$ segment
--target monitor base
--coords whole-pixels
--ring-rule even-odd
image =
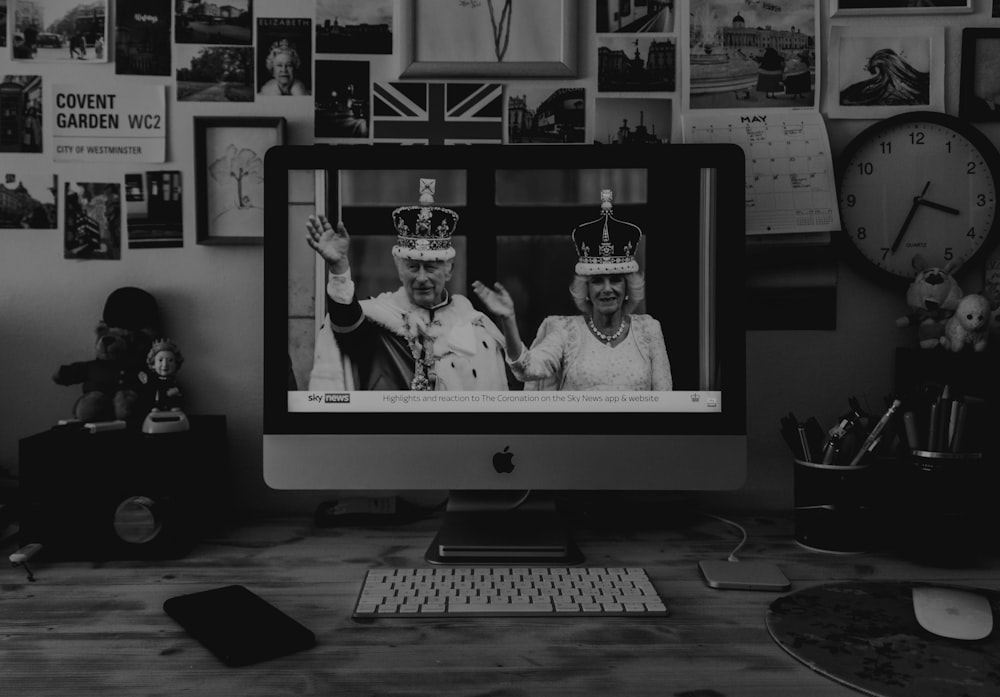
[[[518,496],[519,501],[507,507],[497,507],[497,492],[452,492],[442,526],[425,554],[425,560],[432,564],[453,564],[503,566],[514,565],[573,565],[582,563],[584,558],[566,528],[551,499],[530,499],[522,494]]]

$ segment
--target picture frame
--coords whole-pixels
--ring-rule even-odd
[[[1000,28],[975,27],[962,29],[961,65],[959,117],[974,122],[1000,122],[1000,42]]]
[[[973,13],[972,0],[931,0],[931,4],[913,5],[907,0],[830,0],[830,16],[898,15],[949,14]]]
[[[871,26],[833,25],[830,30],[829,73],[826,88],[826,109],[828,118],[878,119],[913,110],[944,111],[945,43],[945,28],[941,26],[920,25],[908,26]],[[913,101],[899,104],[895,96],[902,92],[914,94]],[[908,81],[905,85],[891,83],[895,81]]]
[[[196,243],[210,245],[262,245],[264,233],[264,174],[263,170],[264,154],[269,147],[285,144],[287,120],[283,117],[262,117],[195,116],[194,121],[196,212]]]
[[[400,49],[402,78],[576,78],[579,70],[578,42],[579,4],[574,0],[498,0],[488,3],[471,3],[464,0],[415,0],[400,4]]]

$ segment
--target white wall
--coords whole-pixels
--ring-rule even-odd
[[[46,137],[43,154],[0,154],[0,172],[25,168],[55,171],[62,181],[83,174],[91,180],[147,169],[180,169],[183,174],[185,214],[184,248],[140,251],[124,249],[120,261],[70,261],[63,259],[61,231],[0,231],[0,455],[0,467],[16,473],[18,439],[45,429],[69,413],[80,388],[56,386],[49,377],[58,365],[91,357],[93,330],[109,291],[123,285],[138,285],[158,298],[167,330],[180,344],[187,360],[179,376],[190,412],[227,414],[237,499],[245,506],[274,509],[291,507],[308,511],[316,497],[270,492],[261,481],[262,287],[262,248],[201,246],[195,243],[192,119],[193,115],[281,115],[289,120],[289,143],[312,143],[312,100],[287,98],[243,104],[174,102],[172,77],[115,77],[114,65],[14,64],[5,49],[0,60],[0,74],[41,74],[45,81]],[[845,409],[848,394],[860,395],[876,406],[891,389],[893,349],[908,340],[892,323],[905,309],[900,293],[880,287],[842,264],[839,269],[837,330],[833,331],[755,331],[748,336],[749,390],[752,465],[748,487],[738,500],[771,507],[787,507],[790,501],[791,462],[778,434],[778,419],[790,409],[829,422]],[[72,82],[168,85],[168,162],[144,166],[53,164],[51,136],[51,83]],[[926,15],[902,18],[850,18],[853,23],[892,25],[938,25],[947,27],[946,111],[957,114],[961,26],[1000,26],[990,15],[989,0],[976,0],[973,15]],[[313,16],[312,0],[255,0],[254,16]],[[831,140],[836,154],[868,121],[829,121]],[[371,56],[373,78],[392,79],[398,68],[393,56]],[[578,84],[596,85],[596,50],[583,56],[584,77]],[[591,46],[594,0],[584,0],[584,46]],[[823,42],[830,25],[825,0],[821,8]],[[995,142],[1000,142],[1000,129],[983,127]]]

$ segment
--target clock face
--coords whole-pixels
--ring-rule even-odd
[[[997,223],[997,191],[1000,175],[1000,157],[990,141],[971,125],[948,115],[932,112],[912,112],[886,119],[866,129],[846,147],[839,172],[839,204],[844,234],[850,244],[870,266],[890,276],[912,280],[921,264],[928,266],[965,263],[981,250]]]

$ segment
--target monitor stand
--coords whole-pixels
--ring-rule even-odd
[[[570,565],[583,563],[583,557],[566,528],[551,497],[539,496],[532,493],[503,491],[451,491],[441,528],[425,554],[425,559],[433,564],[492,565]]]

